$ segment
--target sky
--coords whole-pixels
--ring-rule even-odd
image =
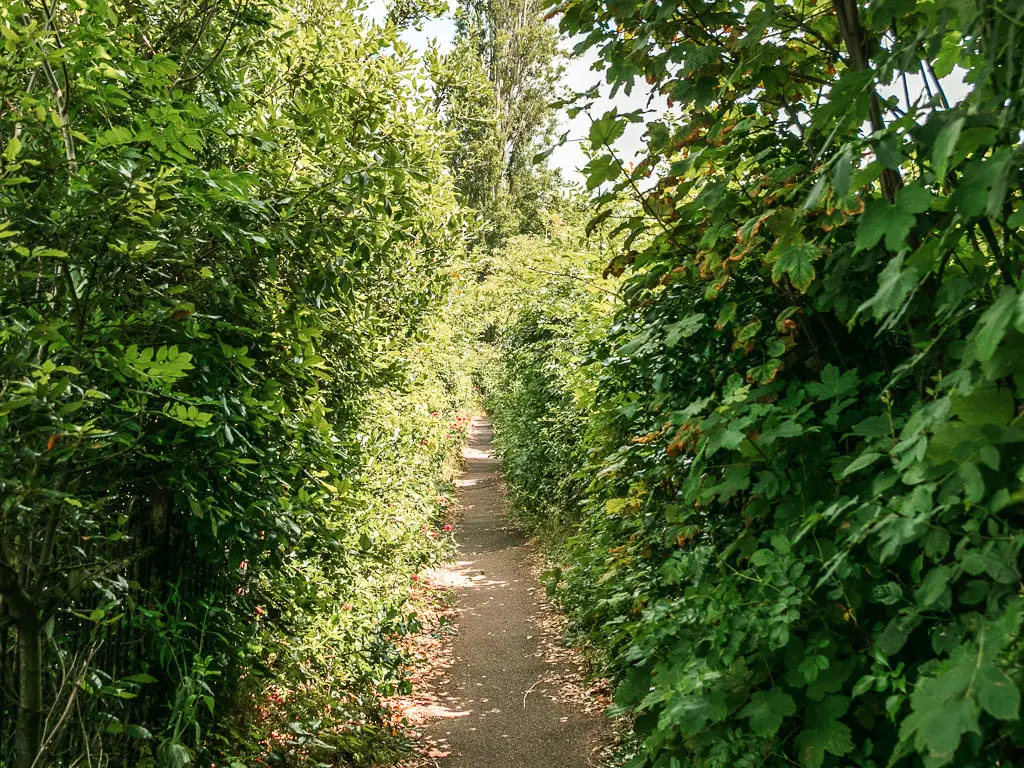
[[[621,113],[646,107],[650,91],[646,83],[640,80],[629,97],[620,91],[613,99],[610,94],[610,87],[604,81],[603,73],[592,71],[591,67],[596,60],[596,55],[591,51],[579,57],[567,58],[564,86],[567,90],[577,92],[587,90],[598,82],[602,83],[600,95],[593,103],[590,112],[596,120],[607,111],[617,107]],[[551,166],[562,170],[564,177],[569,181],[582,182],[584,178],[580,170],[587,162],[581,143],[588,138],[591,119],[583,112],[571,120],[563,111],[559,120],[558,136],[568,131],[567,141],[554,150],[548,160]],[[455,30],[452,18],[428,19],[419,29],[409,28],[400,33],[401,38],[421,54],[434,42],[442,52],[450,49]],[[635,160],[643,146],[642,136],[644,127],[634,123],[615,145],[623,164]],[[371,0],[368,7],[368,15],[378,21],[383,20],[387,14],[384,0]],[[562,41],[561,47],[567,55],[576,42],[575,38]]]
[[[589,111],[593,119],[598,119],[608,110],[616,108],[622,113],[640,109],[652,109],[656,115],[669,110],[664,97],[656,95],[651,100],[651,90],[645,81],[638,79],[630,96],[620,90],[613,98],[603,73],[592,69],[597,57],[593,49],[576,58],[568,55],[579,38],[562,39],[561,47],[567,58],[564,85],[567,91],[582,92],[600,83],[599,97],[593,100]],[[572,119],[563,111],[559,117],[558,135],[568,131],[567,141],[553,150],[549,160],[550,166],[561,169],[565,180],[582,183],[585,179],[580,170],[587,162],[583,146],[588,140],[591,117],[582,112]],[[422,54],[433,43],[443,52],[450,49],[455,30],[454,20],[450,17],[430,19],[424,22],[419,29],[411,28],[402,31],[401,38]],[[615,146],[620,161],[625,164],[634,161],[642,154],[644,124],[629,125]],[[950,101],[955,104],[966,96],[969,89],[963,80],[963,71],[956,70],[941,81]],[[387,16],[385,0],[369,0],[367,15],[379,22]],[[908,109],[902,85],[895,84],[878,89],[884,97],[897,96],[903,109]],[[925,91],[920,75],[911,75],[908,79],[908,89],[913,100]],[[456,0],[449,0],[454,11]]]

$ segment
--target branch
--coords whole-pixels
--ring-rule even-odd
[[[244,0],[240,4],[221,43],[208,62],[198,71],[194,74],[186,78],[178,78],[169,89],[171,93],[177,87],[192,82],[196,80],[208,71],[211,66],[218,60],[226,45],[238,24],[241,14],[248,6],[249,0]]]
[[[19,582],[18,573],[8,564],[0,560],[0,593],[9,607],[12,616],[18,623],[35,615],[35,604]]]
[[[65,155],[68,167],[72,174],[77,172],[77,159],[74,138],[71,132],[69,117],[69,105],[66,91],[71,90],[66,65],[62,65],[65,78],[65,89],[61,88],[60,84],[46,56],[46,52],[38,41],[36,45],[42,55],[41,66],[52,89],[57,106],[57,111],[60,122],[60,130],[65,150]],[[42,7],[44,18],[44,28],[53,31],[59,46],[60,37],[52,18],[49,8],[43,3]],[[27,27],[27,15],[24,19]]]
[[[868,45],[867,34],[860,22],[856,0],[832,0],[841,35],[850,57],[852,68],[857,71],[867,71],[869,67]],[[881,181],[883,195],[891,202],[895,199],[896,194],[903,185],[902,179],[898,170],[886,168],[882,170]],[[872,86],[869,111],[872,130],[877,133],[885,129],[885,125],[881,111],[881,104],[876,88]]]
[[[566,279],[575,280],[617,298],[621,300],[622,296],[613,290],[607,289],[590,281],[580,277],[566,273],[561,273],[553,272],[534,267],[528,265],[524,265],[526,269],[536,272]]]

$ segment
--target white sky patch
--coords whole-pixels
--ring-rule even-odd
[[[399,33],[400,38],[421,54],[425,53],[432,42],[443,54],[451,49],[455,31],[455,21],[450,15],[443,18],[431,18],[422,23],[419,28],[408,28]],[[387,7],[386,0],[369,0],[366,7],[366,16],[379,23],[387,19]],[[453,14],[455,7],[454,0],[450,0],[450,9]]]
[[[598,83],[602,83],[600,97],[594,101],[590,114],[597,120],[608,110],[617,107],[621,113],[646,108],[651,91],[646,82],[639,79],[630,97],[620,90],[613,99],[610,95],[611,86],[606,83],[604,73],[590,70],[597,58],[596,52],[592,50],[579,57],[567,60],[564,84],[566,91],[577,92],[586,90]],[[560,169],[566,181],[582,183],[584,178],[580,170],[587,162],[582,143],[589,142],[590,119],[584,112],[571,119],[563,112],[559,117],[558,136],[568,129],[569,135],[565,144],[555,149],[549,160],[551,166]],[[451,16],[426,20],[419,29],[409,28],[400,32],[400,37],[421,55],[433,44],[443,53],[450,50],[455,33],[455,22]],[[623,163],[635,161],[644,148],[642,123],[629,126],[615,147]],[[375,22],[383,22],[387,16],[386,0],[368,0],[365,15]],[[561,49],[567,54],[577,42],[579,38],[561,42]],[[663,97],[657,96],[660,109],[668,107]],[[450,0],[450,7],[453,14],[456,6],[455,0]]]
[[[582,92],[600,82],[599,95],[589,110],[590,116],[583,112],[570,119],[566,113],[560,114],[558,135],[568,130],[569,134],[565,144],[555,149],[550,158],[551,165],[561,169],[565,178],[572,182],[582,182],[584,178],[580,170],[588,161],[584,152],[584,145],[589,146],[590,119],[599,120],[605,112],[616,108],[621,114],[637,110],[651,110],[646,119],[651,120],[668,110],[667,100],[662,95],[654,93],[644,79],[637,79],[629,96],[620,88],[613,98],[611,94],[612,87],[606,81],[604,72],[591,69],[597,60],[597,50],[592,48],[580,56],[567,60],[564,84],[568,91]],[[645,153],[644,123],[629,124],[625,132],[615,145],[616,154],[623,164],[634,162]],[[564,41],[561,47],[567,54],[583,36]]]
[[[589,146],[590,119],[598,119],[609,110],[616,109],[621,113],[646,109],[645,122],[657,119],[669,111],[666,97],[657,93],[641,78],[637,78],[631,93],[627,95],[621,88],[613,97],[603,71],[592,69],[598,58],[594,47],[576,58],[568,55],[583,36],[561,41],[560,48],[566,56],[563,84],[566,93],[583,92],[600,83],[599,96],[593,100],[589,112],[581,112],[571,119],[564,110],[559,116],[557,135],[569,131],[565,143],[555,148],[549,159],[550,165],[561,170],[566,181],[577,183],[585,181],[581,170],[588,162],[584,148]],[[450,0],[451,14],[443,18],[432,18],[422,23],[419,28],[409,28],[400,32],[400,37],[421,55],[433,44],[442,52],[450,51],[455,33],[454,13],[457,0]],[[914,103],[926,104],[928,97],[921,74],[909,74],[907,84],[911,101],[908,105],[902,81],[898,80],[891,85],[879,87],[879,92],[885,99],[896,95],[901,109],[906,110]],[[635,162],[645,154],[644,123],[629,124],[624,134],[615,144],[616,155],[623,164]],[[951,105],[957,104],[969,93],[970,87],[963,81],[963,70],[956,70],[940,81]],[[380,23],[387,17],[386,0],[368,0],[366,16]]]

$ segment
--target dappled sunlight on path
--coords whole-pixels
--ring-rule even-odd
[[[599,744],[602,723],[593,705],[585,706],[571,694],[582,690],[579,667],[570,654],[556,652],[547,615],[551,612],[542,599],[542,589],[531,574],[532,552],[524,537],[507,523],[500,464],[493,454],[491,426],[484,419],[473,419],[469,444],[463,451],[468,471],[457,483],[461,511],[458,558],[446,568],[431,572],[431,583],[456,592],[458,633],[452,644],[450,659],[432,696],[421,701],[420,711],[431,748],[428,755],[444,768],[583,768],[597,763],[592,754]]]

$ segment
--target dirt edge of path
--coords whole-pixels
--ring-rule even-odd
[[[567,619],[549,599],[539,577],[548,567],[538,547],[517,531],[508,516],[507,495],[498,460],[494,459],[487,418],[479,414],[473,420],[463,476],[464,488],[472,487],[484,477],[492,477],[484,523],[514,537],[505,546],[518,551],[517,566],[529,596],[530,610],[522,624],[523,639],[533,642],[532,662],[544,671],[523,692],[524,705],[543,697],[567,712],[557,719],[562,723],[572,718],[586,721],[585,753],[578,756],[580,766],[600,766],[613,749],[613,737],[601,715],[610,702],[608,681],[589,676],[583,653],[563,642]],[[468,515],[480,506],[481,490],[475,490],[476,497],[467,499],[472,493],[460,489],[456,517],[452,520],[461,549],[445,566],[421,573],[413,599],[423,629],[410,640],[410,655],[417,660],[412,673],[413,693],[395,700],[395,708],[409,730],[418,753],[392,768],[458,768],[465,764],[456,744],[439,734],[437,711],[450,707],[461,623],[475,619],[465,611],[466,536],[462,529]],[[504,755],[495,755],[495,768],[573,768],[568,765],[552,765],[550,755],[546,752],[512,765]],[[487,768],[491,766],[473,764],[470,768]],[[510,690],[516,681],[509,680]]]

